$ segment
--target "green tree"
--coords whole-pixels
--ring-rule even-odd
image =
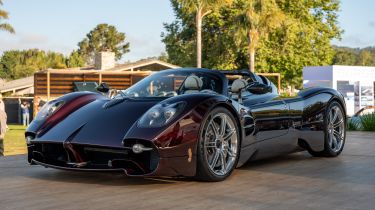
[[[117,60],[121,59],[124,54],[130,51],[128,42],[126,42],[126,37],[125,33],[118,32],[115,26],[110,25],[106,24],[98,24],[94,29],[90,31],[82,41],[78,43],[79,48],[78,51],[83,57],[87,63],[92,63],[93,60],[96,53],[103,51],[109,51],[114,52]]]
[[[215,69],[225,69],[246,68],[247,64],[243,62],[242,55],[246,56],[243,51],[236,46],[233,37],[233,33],[237,30],[231,21],[234,17],[238,13],[239,9],[233,5],[232,7],[224,7],[206,16],[202,26],[202,31],[203,33],[202,40],[205,45],[202,49],[202,66]],[[165,32],[161,33],[162,40],[165,45],[166,51],[168,55],[168,62],[170,62],[182,66],[196,66],[196,40],[195,17],[184,11],[176,0],[172,0],[172,5],[177,19],[170,24],[166,23],[164,24]]]
[[[67,68],[66,61],[66,59],[63,54],[54,52],[47,52],[46,54],[47,64],[46,62],[47,68],[59,69],[62,69]]]
[[[259,60],[257,67],[263,72],[278,72],[282,74],[283,78],[283,85],[288,86],[292,89],[297,88],[302,88],[302,70],[304,66],[313,66],[330,65],[335,54],[334,49],[331,44],[332,39],[339,39],[342,32],[338,27],[337,22],[337,14],[340,5],[338,0],[310,0],[302,1],[287,0],[283,1],[278,1],[279,6],[286,15],[286,19],[281,27],[271,33],[268,40],[262,40],[258,56]]]
[[[283,87],[288,86],[300,88],[302,84],[302,70],[304,66],[331,65],[335,52],[330,42],[335,38],[340,38],[341,31],[337,24],[337,13],[339,9],[339,1],[335,0],[308,0],[304,1],[290,0],[276,0],[278,7],[284,15],[284,20],[281,25],[269,31],[268,36],[260,36],[258,48],[256,52],[256,66],[257,72],[278,72],[282,74]],[[208,15],[205,20],[202,26],[204,47],[202,55],[203,57],[202,62],[205,67],[215,69],[249,69],[249,62],[248,49],[245,37],[241,43],[237,41],[239,36],[233,36],[237,33],[238,27],[236,25],[239,15],[244,13],[243,7],[247,0],[236,0],[231,6],[225,7]],[[176,20],[169,24],[164,25],[165,31],[162,35],[162,40],[165,44],[169,62],[182,66],[193,66],[195,53],[195,33],[194,16],[187,14],[172,0],[172,5],[176,16]]]
[[[362,50],[359,54],[357,62],[357,65],[366,66],[375,66],[375,58],[373,54],[371,52],[367,50]]]
[[[67,62],[67,67],[72,68],[76,67],[80,67],[84,66],[84,62],[85,63],[83,58],[79,53],[78,51],[74,50],[69,56],[67,59],[66,64]]]
[[[332,64],[335,65],[356,65],[358,58],[358,53],[354,49],[343,47],[334,47],[335,54],[333,60]]]
[[[15,50],[5,51],[0,59],[0,77],[10,80],[17,79],[33,75],[37,71],[46,69],[51,68],[59,69],[66,68],[65,62],[65,57],[61,53],[51,52],[47,52],[36,49],[32,49],[28,50]]]
[[[184,27],[180,21],[176,21],[170,24],[164,24],[166,32],[161,34],[162,40],[165,43],[166,51],[168,55],[168,62],[182,66],[194,66],[194,59],[196,55],[194,48],[194,36],[192,31],[190,27]]]
[[[3,11],[0,7],[0,31],[6,31],[10,33],[15,33],[15,31],[13,27],[9,24],[7,23],[3,23],[3,20],[5,20],[9,18],[8,12],[4,10]],[[1,0],[0,1],[0,6],[4,5],[3,4],[3,1]]]
[[[192,14],[195,14],[196,37],[196,45],[197,67],[201,69],[202,63],[202,26],[203,18],[209,14],[222,7],[231,4],[232,0],[177,0],[181,7],[184,12]]]
[[[168,62],[168,55],[164,52],[163,52],[156,58],[161,61]]]
[[[276,28],[281,26],[284,18],[284,14],[279,8],[275,0],[253,0],[247,1],[240,2],[243,6],[243,11],[236,17],[237,21],[238,29],[237,34],[239,35],[238,39],[241,41],[245,40],[249,56],[249,67],[251,72],[255,72],[255,54],[259,44],[261,38],[267,38],[269,33]]]

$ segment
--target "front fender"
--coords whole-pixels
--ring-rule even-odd
[[[177,174],[182,174],[186,176],[193,176],[196,172],[196,157],[197,145],[199,138],[200,129],[207,114],[214,108],[219,105],[230,107],[234,109],[227,97],[220,95],[195,93],[197,94],[190,94],[173,97],[165,100],[161,103],[173,103],[185,101],[186,105],[184,111],[169,124],[160,128],[139,128],[136,122],[125,136],[123,143],[125,145],[134,141],[143,142],[146,144],[151,142],[156,148],[161,159],[162,160],[168,160],[168,164],[161,167],[160,171],[172,171]]]

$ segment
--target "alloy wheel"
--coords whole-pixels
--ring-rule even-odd
[[[343,146],[344,142],[345,134],[345,122],[343,114],[341,110],[338,106],[332,106],[329,112],[327,126],[328,126],[327,130],[328,134],[328,144],[333,152],[337,152],[341,150]]]
[[[236,128],[235,123],[226,113],[218,113],[212,117],[207,127],[206,132],[204,136],[204,149],[206,160],[211,171],[216,175],[223,176],[232,170],[234,164],[236,160],[238,144],[238,137]]]

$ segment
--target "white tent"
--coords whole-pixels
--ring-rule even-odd
[[[334,88],[343,94],[345,98],[347,108],[348,116],[352,115],[359,110],[364,107],[369,106],[373,106],[375,100],[374,96],[375,88],[375,67],[351,66],[338,66],[328,66],[306,67],[303,70],[303,82],[304,88],[315,86],[321,86]]]

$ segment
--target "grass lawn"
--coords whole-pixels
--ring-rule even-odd
[[[9,129],[6,134],[4,139],[5,155],[9,155],[24,154],[27,152],[26,144],[24,136],[24,134],[26,127],[21,125],[8,125]]]

